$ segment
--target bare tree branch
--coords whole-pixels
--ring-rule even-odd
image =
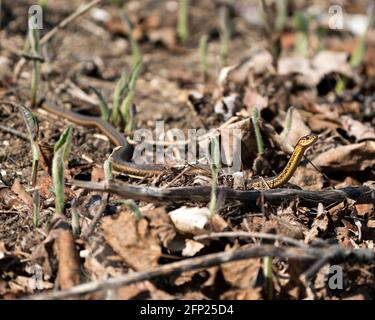
[[[256,200],[263,194],[264,200],[272,204],[278,205],[285,201],[289,201],[299,199],[301,205],[308,207],[316,207],[320,202],[324,205],[328,205],[341,202],[348,198],[355,200],[359,203],[375,203],[375,190],[365,186],[359,187],[348,187],[336,190],[312,191],[307,191],[295,189],[279,189],[257,190],[239,191],[224,187],[219,187],[218,191],[224,195],[226,200],[239,201],[243,203],[255,206]],[[117,182],[99,183],[76,180],[72,182],[74,186],[92,190],[113,193],[128,198],[153,202],[162,202],[189,201],[204,202],[209,201],[211,189],[209,186],[193,187],[181,187],[162,189],[153,187],[135,186]]]
[[[164,277],[188,271],[204,268],[208,268],[217,265],[229,262],[268,256],[280,258],[286,258],[296,260],[305,260],[316,261],[324,257],[328,257],[327,262],[338,263],[345,261],[368,263],[370,264],[375,263],[375,252],[368,249],[345,249],[335,245],[325,248],[320,248],[278,247],[270,245],[263,245],[250,248],[243,248],[232,251],[228,251],[206,255],[172,263],[160,266],[149,271],[132,273],[100,281],[87,283],[62,291],[52,291],[27,297],[27,299],[62,299],[84,294],[92,293],[101,290],[113,289],[122,287],[142,281],[154,279],[158,277]]]

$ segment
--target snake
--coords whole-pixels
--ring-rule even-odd
[[[277,175],[273,177],[263,178],[257,178],[250,182],[249,186],[255,189],[262,189],[264,188],[269,189],[273,189],[278,188],[284,186],[288,182],[295,172],[306,150],[318,140],[318,135],[313,134],[309,134],[300,138],[297,143],[294,149],[292,154],[283,170]]]
[[[75,124],[87,127],[93,127],[100,130],[114,144],[120,147],[112,154],[112,165],[115,170],[128,175],[140,177],[149,176],[154,176],[160,174],[166,167],[161,164],[138,164],[131,162],[133,154],[134,148],[128,141],[127,138],[108,122],[99,117],[80,114],[70,110],[62,108],[50,101],[45,101],[40,106],[45,110],[59,117],[61,117]],[[272,189],[281,187],[287,183],[293,175],[297,168],[306,150],[317,141],[318,136],[314,134],[310,134],[300,138],[297,143],[289,160],[281,173],[273,177],[259,178],[255,179],[250,182],[250,186],[255,189],[268,188]],[[203,170],[210,171],[209,165],[202,165],[193,169],[193,174]]]

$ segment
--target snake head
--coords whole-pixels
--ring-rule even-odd
[[[307,135],[300,138],[297,144],[298,145],[302,146],[302,147],[306,148],[310,146],[315,143],[318,139],[318,135],[312,134],[308,135]]]

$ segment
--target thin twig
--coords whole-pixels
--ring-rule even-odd
[[[226,200],[233,201],[238,201],[255,207],[256,200],[260,197],[262,191],[265,201],[275,205],[279,205],[284,202],[299,199],[301,206],[312,207],[316,207],[320,201],[324,206],[334,203],[343,201],[348,198],[355,200],[359,203],[375,203],[375,190],[363,185],[362,187],[348,187],[336,190],[308,191],[296,189],[282,189],[254,190],[240,191],[225,187],[219,187],[217,192],[224,192],[226,196]],[[73,185],[90,190],[106,192],[117,194],[128,199],[140,200],[154,202],[166,202],[187,201],[208,202],[210,198],[211,190],[210,186],[188,187],[178,187],[163,189],[152,187],[138,186],[117,182],[98,183],[85,181],[74,180]]]
[[[255,238],[275,240],[281,241],[287,243],[303,248],[307,248],[308,246],[307,245],[287,236],[277,235],[265,233],[255,232],[236,231],[232,232],[214,232],[209,234],[203,235],[199,235],[194,237],[194,240],[198,241],[202,240],[220,238]]]
[[[132,273],[100,281],[91,282],[76,286],[70,289],[61,291],[51,291],[26,297],[26,299],[62,299],[84,294],[91,293],[101,290],[115,289],[146,280],[151,280],[160,277],[164,278],[168,276],[184,272],[203,268],[207,268],[229,262],[262,257],[269,256],[278,258],[305,261],[314,261],[318,260],[322,257],[329,256],[331,262],[339,263],[345,261],[354,260],[358,262],[371,264],[375,262],[375,252],[368,249],[359,249],[353,250],[341,248],[336,245],[331,246],[327,248],[314,248],[310,247],[306,248],[290,247],[276,247],[272,245],[262,245],[250,248],[243,248],[236,250],[210,254],[167,264],[153,269],[149,271]]]
[[[20,138],[27,141],[29,140],[28,136],[17,130],[1,125],[0,126],[0,130],[11,134]]]

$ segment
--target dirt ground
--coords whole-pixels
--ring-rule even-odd
[[[82,1],[49,1],[43,12],[43,27],[40,31],[40,77],[37,103],[32,107],[30,85],[35,62],[27,38],[28,10],[36,1],[0,1],[0,299],[30,298],[127,299],[225,299],[251,300],[274,299],[344,299],[367,300],[375,297],[375,217],[374,213],[375,149],[375,31],[371,22],[367,32],[363,26],[374,13],[369,1],[287,1],[285,22],[279,30],[275,26],[280,9],[267,0],[265,19],[269,25],[263,21],[258,1],[190,0],[188,14],[189,37],[184,44],[176,34],[179,1],[129,1],[119,6],[109,1],[102,1],[57,30],[46,43],[42,40],[56,26],[74,13]],[[169,159],[158,176],[133,177],[115,170],[113,181],[106,180],[103,165],[114,147],[105,132],[70,121],[43,109],[45,98],[84,115],[100,117],[99,101],[92,88],[99,90],[112,107],[115,87],[123,72],[131,73],[134,49],[133,40],[139,44],[142,63],[134,94],[136,129],[150,129],[153,140],[161,139],[155,135],[156,121],[164,121],[165,129],[181,129],[186,138],[190,129],[214,130],[224,143],[224,133],[235,128],[241,131],[241,173],[230,175],[219,170],[216,208],[210,212],[211,187],[214,176],[211,168],[192,174],[195,163],[176,168]],[[56,214],[52,167],[55,144],[68,126],[73,128],[71,151],[65,165],[64,213]],[[311,134],[318,135],[318,139],[305,153],[291,179],[274,190],[268,179],[283,171],[299,138]],[[32,150],[20,105],[29,107],[38,123],[37,144],[41,152],[36,185],[32,185]],[[221,59],[223,33],[219,16],[227,12],[231,32],[227,62]],[[342,28],[332,29],[330,7],[337,3],[345,14]],[[208,36],[206,77],[202,73],[200,43],[203,35]],[[92,289],[78,295],[72,291],[83,283],[103,282],[102,290]],[[119,280],[114,289],[106,289],[106,280],[140,273],[138,281]],[[363,38],[365,51],[356,65],[352,60]],[[260,176],[264,188],[253,190],[251,181]],[[39,223],[35,225],[35,207],[40,211]],[[259,151],[258,129],[265,151]],[[133,133],[117,128],[131,139]],[[135,187],[121,193],[118,188]],[[36,206],[36,192],[40,197],[40,204]],[[133,199],[130,206],[123,201]],[[259,119],[254,119],[255,108]]]

